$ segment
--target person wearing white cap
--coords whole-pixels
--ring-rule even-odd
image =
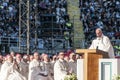
[[[96,34],[97,38],[93,40],[91,46],[90,45],[89,49],[98,49],[103,51],[108,52],[109,57],[111,58],[115,58],[113,47],[108,37],[103,34],[101,29],[99,28],[96,29]]]
[[[68,63],[64,60],[64,52],[60,52],[59,54],[59,58],[54,65],[54,80],[64,80],[65,77],[68,73],[69,75],[69,67]]]

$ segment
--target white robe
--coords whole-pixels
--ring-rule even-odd
[[[25,61],[21,61],[19,64],[20,70],[21,75],[22,75],[28,80],[28,76],[29,68],[29,64],[24,62]]]
[[[54,80],[54,65],[56,61],[52,61],[50,62],[53,70],[53,76],[52,74],[53,80]]]
[[[72,72],[73,73],[77,74],[77,61],[75,61],[71,59],[69,61],[69,65],[70,69]]]
[[[48,76],[45,77],[44,80],[53,80],[53,75],[52,77],[53,71],[53,70],[52,66],[50,62],[46,62],[44,60],[41,64],[42,70],[46,72]]]
[[[0,75],[0,80],[26,80],[26,78],[21,75],[15,68],[13,64],[14,63],[7,62],[7,61],[2,65]]]
[[[33,59],[29,64],[29,73],[28,80],[43,80],[45,78],[41,75],[39,74],[47,74],[43,71],[42,70],[40,65],[40,61]]]
[[[64,80],[64,79],[67,74],[69,70],[69,66],[67,62],[64,60],[58,59],[60,60],[57,60],[54,66],[54,80]]]
[[[0,72],[1,70],[2,62],[1,64],[0,62]]]
[[[102,36],[101,38],[97,38],[93,40],[91,46],[90,45],[89,49],[97,49],[98,47],[98,49],[103,51],[108,52],[109,57],[111,58],[115,58],[114,53],[114,51],[110,41],[108,37],[103,35]]]

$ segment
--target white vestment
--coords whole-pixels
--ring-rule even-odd
[[[29,64],[29,73],[28,80],[43,80],[45,78],[41,75],[43,74],[44,76],[46,73],[42,71],[40,64],[40,61],[33,59]]]
[[[98,49],[103,51],[108,52],[109,57],[111,58],[115,58],[114,53],[114,51],[110,41],[108,37],[103,35],[102,36],[102,37],[94,39],[92,42],[91,47],[90,45],[89,49]]]
[[[71,59],[69,61],[69,66],[71,71],[72,69],[72,73],[78,74],[77,73],[77,61],[75,61]]]
[[[2,65],[0,75],[0,80],[26,80],[26,78],[21,75],[16,69],[14,66],[14,64],[9,62],[5,61],[6,62]]]
[[[22,60],[19,64],[19,66],[20,70],[19,68],[21,75],[24,75],[22,76],[26,77],[27,80],[28,80],[28,74],[29,68],[29,64],[23,61]]]
[[[1,64],[0,62],[0,72],[1,70],[2,62]]]
[[[47,76],[43,79],[46,80],[53,80],[53,75],[52,77],[53,71],[53,70],[52,66],[50,62],[43,61],[41,64],[42,70],[43,72],[44,70],[47,74]]]
[[[64,79],[67,74],[69,70],[69,66],[67,62],[64,60],[58,59],[60,60],[57,60],[54,66],[54,80],[64,80]]]
[[[52,67],[54,69],[54,65],[56,61],[52,61],[50,62]],[[54,70],[53,70],[53,71],[54,71]]]
[[[56,61],[52,61],[50,62],[53,70],[53,76],[52,74],[53,80],[54,80],[54,65]]]

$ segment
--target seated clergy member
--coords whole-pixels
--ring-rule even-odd
[[[1,69],[0,76],[0,80],[28,80],[20,74],[17,70],[17,65],[18,67],[17,62],[13,61],[13,57],[11,55],[7,55],[6,60],[2,66]]]
[[[68,73],[69,75],[69,67],[68,63],[64,60],[64,52],[60,52],[58,56],[59,56],[59,58],[54,65],[54,80],[64,80],[65,77]]]
[[[75,53],[71,53],[69,57],[70,57],[69,64],[69,65],[71,72],[77,74],[77,62]]]
[[[28,80],[43,80],[45,75],[46,75],[46,72],[44,71],[42,71],[42,69],[40,65],[41,64],[39,58],[40,57],[38,52],[35,52],[33,56],[34,56],[34,58],[29,64],[29,75]]]
[[[53,70],[52,66],[50,62],[50,59],[46,53],[43,57],[43,61],[41,63],[42,71],[45,71],[47,73],[46,76],[45,75],[43,80],[53,80]]]
[[[1,67],[3,63],[3,57],[4,56],[0,55],[0,69],[1,71]]]
[[[109,57],[111,58],[115,58],[114,53],[113,46],[112,46],[110,41],[108,37],[103,34],[101,29],[99,28],[96,29],[96,34],[97,38],[93,40],[91,46],[90,45],[89,49],[98,49],[103,51],[108,52]]]
[[[28,55],[24,55],[23,58],[19,64],[20,69],[20,73],[25,77],[26,77],[27,80],[28,80],[28,76],[29,66],[28,62],[29,60],[29,56]]]

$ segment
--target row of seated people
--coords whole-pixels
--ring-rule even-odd
[[[12,52],[9,54],[5,56],[1,55],[0,56],[0,76],[1,80],[64,80],[64,78],[68,75],[73,73],[76,74],[77,72],[77,59],[80,59],[80,56],[79,55],[74,53],[74,52],[69,50],[69,51],[66,52],[70,54],[69,55],[64,52],[59,52],[59,53],[54,55],[50,57],[48,54],[44,53],[41,54],[41,55],[37,52],[35,52],[31,55],[26,55],[16,54],[13,52]]]

